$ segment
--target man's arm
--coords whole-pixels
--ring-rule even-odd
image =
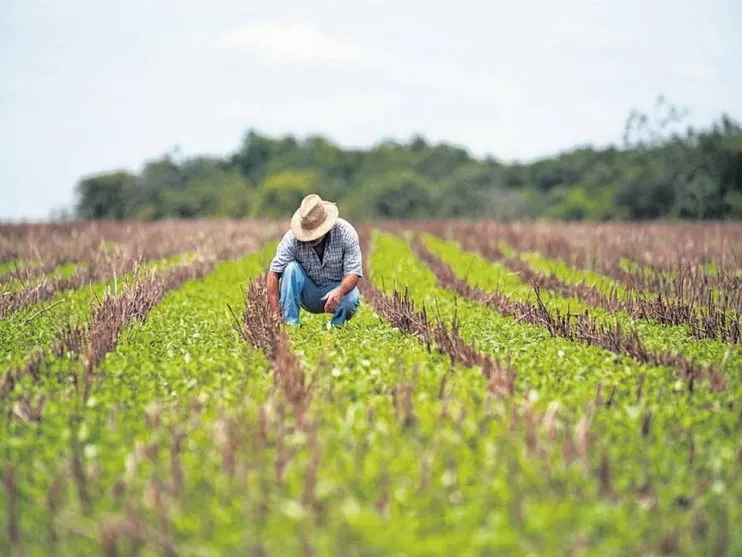
[[[343,297],[354,289],[361,277],[355,274],[349,274],[344,277],[339,286],[326,294],[322,299],[326,301],[324,308],[325,313],[333,313],[340,303]]]
[[[279,283],[280,277],[288,264],[296,258],[296,242],[290,230],[288,231],[277,246],[276,254],[271,262],[267,278],[267,293],[269,305],[271,310],[276,313],[280,313],[280,302]]]
[[[279,284],[280,274],[273,271],[269,271],[267,277],[267,291],[269,306],[272,312],[276,314],[280,314],[280,303]]]
[[[362,263],[362,256],[360,248],[358,235],[353,227],[347,224],[343,231],[343,246],[344,252],[343,273],[344,277],[340,285],[336,288],[332,290],[322,299],[327,301],[323,310],[328,313],[333,313],[342,300],[344,296],[355,288],[359,280],[363,276]]]
[[[353,290],[357,285],[359,281],[360,277],[355,274],[350,274],[345,276],[339,287],[341,291],[342,296],[344,296]]]

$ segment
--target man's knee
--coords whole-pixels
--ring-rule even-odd
[[[298,300],[304,288],[306,280],[306,274],[298,262],[293,261],[286,266],[282,274],[280,282],[280,289],[281,305],[286,304],[290,300]]]
[[[344,297],[342,302],[345,308],[346,312],[350,315],[354,314],[357,310],[360,305],[360,294],[358,288],[355,288]]]
[[[304,275],[304,272],[300,264],[296,261],[290,261],[286,266],[283,273],[283,278],[284,278],[296,275]]]
[[[286,288],[290,285],[293,287],[303,287],[306,278],[306,274],[304,270],[298,262],[292,261],[286,265],[281,277],[281,282]]]

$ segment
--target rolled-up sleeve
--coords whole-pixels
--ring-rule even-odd
[[[291,232],[287,232],[279,243],[274,257],[270,265],[270,271],[280,274],[282,274],[288,264],[296,259],[296,241]]]
[[[346,276],[350,274],[354,274],[360,277],[363,277],[362,256],[360,247],[358,233],[349,225],[343,235],[343,249],[344,253],[343,270],[343,275]]]

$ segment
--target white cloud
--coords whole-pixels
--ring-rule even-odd
[[[367,53],[359,46],[327,35],[310,25],[301,23],[287,24],[261,22],[236,27],[227,32],[219,41],[221,47],[243,49],[251,52],[260,57],[276,60],[284,59],[326,61],[359,61],[367,58]]]

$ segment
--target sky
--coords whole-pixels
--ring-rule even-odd
[[[271,135],[324,135],[345,147],[366,147],[385,139],[407,140],[415,134],[464,146],[477,156],[491,155],[503,161],[532,160],[582,145],[619,144],[627,115],[632,108],[651,112],[658,94],[689,110],[689,123],[704,125],[724,112],[742,121],[742,2],[738,0],[517,0],[268,0],[0,0],[0,220],[43,219],[53,210],[73,206],[75,185],[82,176],[114,169],[140,170],[144,162],[177,148],[185,155],[226,154],[237,148],[245,131],[252,128]]]

